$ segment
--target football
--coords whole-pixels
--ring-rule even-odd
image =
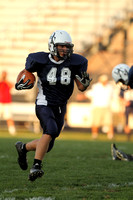
[[[34,85],[36,80],[35,75],[25,69],[23,70],[18,74],[17,79],[17,83],[18,83],[20,79],[21,79],[24,74],[25,76],[25,77],[23,81],[24,84],[27,80],[30,80],[28,84],[29,86],[29,84],[33,84],[34,87]]]

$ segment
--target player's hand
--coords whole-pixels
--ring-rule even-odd
[[[15,89],[20,90],[27,89],[31,89],[33,86],[32,82],[31,84],[27,84],[31,81],[29,80],[28,79],[25,83],[23,82],[25,78],[25,75],[23,75],[21,79],[20,79],[18,83],[15,84]]]
[[[78,81],[86,88],[91,84],[89,83],[93,80],[89,78],[89,74],[86,72],[81,72],[81,77],[78,76],[80,75],[75,75]]]

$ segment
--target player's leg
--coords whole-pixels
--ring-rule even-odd
[[[28,167],[27,156],[27,152],[31,151],[35,151],[37,147],[38,144],[38,149],[39,151],[38,150],[39,157],[37,157],[41,160],[44,156],[45,152],[46,152],[47,152],[48,148],[48,146],[44,144],[47,142],[47,136],[49,139],[49,136],[51,141],[51,136],[47,135],[41,135],[43,136],[39,139],[37,139],[25,144],[19,141],[15,144],[17,152],[18,152],[18,163],[20,167],[22,170],[26,170]],[[47,149],[44,149],[44,151],[41,149],[45,147]],[[42,154],[42,156],[40,152],[43,152]]]
[[[35,155],[35,159],[41,160],[42,161],[45,155],[45,154],[48,150],[50,142],[52,139],[51,135],[45,134],[43,134],[41,138],[39,140],[37,144]]]
[[[28,167],[27,156],[27,152],[31,151],[35,151],[36,149],[37,144],[39,140],[40,139],[35,139],[37,140],[34,140],[28,143],[24,143],[20,141],[16,142],[15,146],[18,154],[18,163],[20,167],[22,170],[26,170]]]
[[[39,139],[35,139],[35,140],[29,142],[25,144],[25,149],[26,147],[27,152],[30,151],[35,151],[36,149],[37,144],[39,141]]]
[[[40,116],[38,115],[40,114],[37,114],[39,119],[40,119],[40,122],[43,129],[43,134],[45,139],[46,136],[46,141],[50,139],[49,145],[47,149],[47,152],[51,151],[52,147],[53,148],[56,136],[57,137],[58,137],[61,131],[64,124],[64,118],[66,111],[66,105],[59,107],[46,108],[44,107],[46,111],[45,112],[49,113],[48,117],[47,118],[45,113],[45,118]],[[43,137],[42,135],[42,140],[38,142],[45,144],[45,140],[44,142],[40,142],[43,141]],[[42,145],[38,145],[40,144],[37,145],[41,148]],[[48,137],[51,136],[50,138]],[[37,155],[37,150],[36,153]],[[52,112],[51,110],[52,108]],[[46,124],[48,125],[45,125]],[[27,148],[27,145],[26,146]],[[45,150],[46,152],[46,149]]]
[[[26,170],[28,167],[27,156],[27,152],[31,151],[35,151],[37,148],[38,141],[40,145],[41,142],[41,139],[37,139],[35,140],[34,140],[25,144],[21,142],[20,141],[15,144],[16,149],[18,154],[18,163],[20,167],[22,170]],[[45,147],[47,151],[48,147],[47,145],[46,147],[44,143],[43,147],[44,149],[44,153],[45,151]],[[48,115],[49,111],[48,113],[46,110],[46,112],[42,114],[45,116],[49,116]],[[47,125],[47,122],[45,122],[41,124],[43,128],[44,125],[44,128],[46,123]],[[47,117],[46,118],[46,120],[43,116],[40,118],[44,118],[44,121],[47,121]],[[42,144],[40,148],[38,144],[38,149],[42,149]],[[43,142],[43,138],[42,136],[42,140]],[[44,154],[43,152],[42,154]]]
[[[56,120],[56,113],[53,112],[53,108],[45,106],[36,106],[36,113],[38,118],[39,118],[41,125],[43,129],[43,134],[41,138],[39,140],[36,146],[36,150],[34,160],[33,165],[30,171],[29,178],[30,181],[34,181],[37,178],[42,176],[44,172],[43,173],[42,166],[42,161],[45,156],[46,152],[50,150],[49,148],[51,140],[52,141],[54,142],[54,140],[59,134],[58,130],[59,131]],[[50,148],[53,147],[53,142],[52,145]]]
[[[25,147],[25,144],[20,141],[18,141],[15,145],[18,155],[18,163],[19,165],[22,170],[26,170],[28,168],[27,155],[27,151]]]
[[[39,140],[37,144],[36,149],[33,165],[31,169],[30,168],[29,180],[32,181],[36,180],[36,178],[42,177],[44,173],[42,169],[42,161],[45,155],[48,150],[49,146],[49,144],[52,138],[51,136],[47,134],[43,134],[41,138]]]
[[[45,153],[50,151],[53,147],[55,139],[59,135],[61,130],[64,123],[64,116],[66,111],[66,107],[65,106],[60,109],[54,109],[54,113],[51,109],[51,108],[44,106],[37,106],[37,115],[40,121],[41,125],[43,129],[43,133],[44,133],[40,139],[34,140],[26,144],[24,144],[21,142],[17,142],[15,145],[19,156],[18,158],[18,162],[21,168],[21,169],[26,170],[28,166],[27,162],[26,155],[28,151],[34,151],[36,150],[34,162],[32,167],[30,171],[29,179],[32,181],[33,181],[37,178],[42,176],[44,172],[42,170],[42,160],[45,155]]]
[[[64,106],[57,107],[57,108],[53,110],[55,116],[55,120],[58,128],[58,135],[55,136],[58,137],[62,130],[64,126],[64,120],[66,112],[66,105],[62,105]]]

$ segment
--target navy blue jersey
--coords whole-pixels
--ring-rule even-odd
[[[129,79],[128,84],[132,90],[133,88],[133,67],[132,65],[129,71],[128,78]]]
[[[28,55],[26,62],[26,70],[30,71],[31,72],[37,72],[38,78],[38,84],[39,92],[37,96],[36,103],[38,105],[61,105],[66,104],[68,99],[69,99],[73,92],[75,75],[77,75],[81,76],[81,71],[86,71],[87,69],[87,63],[88,63],[87,59],[80,55],[76,54],[72,54],[72,56],[68,59],[57,62],[53,59],[49,53],[42,52],[38,52],[36,53],[32,53]]]

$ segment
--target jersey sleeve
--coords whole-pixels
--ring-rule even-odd
[[[80,67],[80,71],[87,71],[88,61],[86,58],[84,58],[81,63]]]
[[[81,72],[86,72],[87,71],[88,61],[85,57],[82,56],[77,54],[73,54],[72,60],[72,64],[74,67],[75,75],[81,75]]]
[[[36,72],[37,70],[37,63],[34,57],[34,54],[29,54],[26,60],[25,69],[29,71],[30,72]]]
[[[37,72],[37,71],[39,67],[39,66],[43,64],[44,65],[47,63],[48,59],[48,53],[42,52],[36,52],[38,53],[33,53],[29,54],[26,60],[25,69],[31,72]]]

